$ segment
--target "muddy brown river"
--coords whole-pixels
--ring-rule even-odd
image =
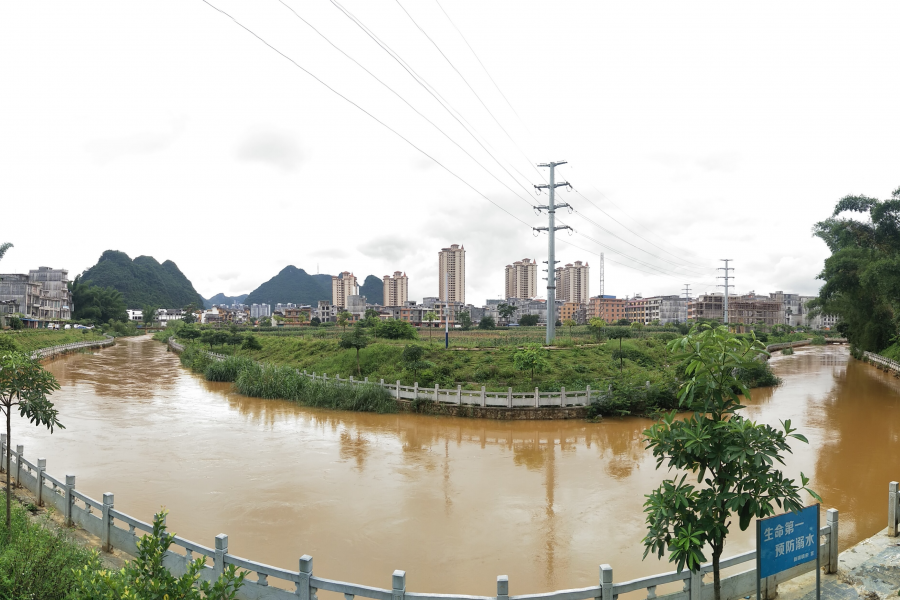
[[[376,415],[309,409],[287,402],[249,398],[230,392],[230,384],[210,384],[181,367],[177,357],[149,338],[132,338],[94,354],[69,355],[48,365],[63,387],[52,396],[67,429],[51,434],[15,419],[12,444],[24,444],[27,458],[47,457],[50,474],[76,474],[78,489],[99,499],[104,491],[115,492],[115,507],[148,522],[160,507],[168,508],[170,530],[210,547],[217,533],[228,533],[231,553],[293,570],[301,554],[312,554],[318,576],[389,588],[393,569],[406,569],[409,591],[495,595],[496,575],[509,574],[512,595],[596,585],[600,563],[612,564],[616,582],[673,569],[669,563],[643,557],[643,498],[664,476],[643,446],[641,433],[652,421],[638,418],[614,418],[595,424],[578,421],[544,422],[505,422],[410,415]],[[804,470],[828,507],[839,508],[841,549],[885,527],[887,482],[900,479],[900,382],[850,358],[846,346],[800,348],[793,356],[775,356],[771,364],[784,383],[779,388],[755,390],[747,415],[772,424],[789,417],[811,441],[808,446],[798,442],[785,470],[794,477]],[[752,530],[733,533],[725,555],[753,549]]]

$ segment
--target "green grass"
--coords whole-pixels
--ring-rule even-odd
[[[17,502],[13,502],[12,520],[11,527],[7,530],[5,522],[5,509],[0,517],[0,598],[14,600],[37,598],[51,600],[66,598],[75,581],[72,569],[85,567],[90,561],[90,552],[79,546],[64,532],[57,532],[31,520],[29,512]],[[0,491],[0,506],[5,507],[5,495]]]
[[[82,333],[83,330],[76,330],[26,329],[16,331],[12,330],[0,331],[0,336],[7,337],[15,342],[18,347],[23,351],[29,352],[43,348],[84,341],[93,341],[105,339],[102,333],[92,329],[86,333]]]

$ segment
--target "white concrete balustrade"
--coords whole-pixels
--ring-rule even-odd
[[[648,600],[711,600],[714,596],[711,579],[712,565],[707,563],[697,571],[672,572],[615,583],[612,566],[605,564],[599,567],[597,585],[535,594],[509,595],[510,583],[505,574],[497,577],[497,596],[457,595],[407,592],[405,571],[397,570],[390,575],[391,588],[380,588],[323,578],[313,575],[313,558],[307,554],[299,558],[297,571],[284,569],[229,554],[227,534],[218,534],[210,548],[176,535],[163,563],[176,575],[184,573],[189,563],[201,557],[207,562],[201,574],[203,580],[215,580],[229,564],[251,573],[236,596],[243,600],[296,599],[317,600],[316,592],[320,590],[343,593],[346,600],[356,597],[385,600],[616,600],[622,594],[638,592]],[[101,502],[77,491],[75,475],[66,475],[63,481],[48,474],[45,458],[32,462],[24,457],[24,446],[18,445],[9,457],[11,474],[17,486],[26,488],[35,496],[37,505],[54,507],[69,525],[76,525],[98,538],[104,551],[116,549],[132,556],[137,556],[137,542],[143,534],[152,532],[152,525],[114,509],[114,494],[105,493]],[[734,600],[753,595],[756,589],[755,551],[721,560],[721,569],[747,564],[750,569],[722,579],[722,600]],[[826,525],[820,529],[820,562],[828,573],[836,573],[838,561],[838,510],[831,509],[826,512]],[[773,598],[778,584],[815,569],[815,562],[808,562],[765,580],[762,597]],[[898,510],[897,483],[891,483],[890,514],[895,532]],[[0,434],[0,457],[4,471],[7,464],[7,434]],[[657,595],[657,587],[680,583],[683,589]],[[278,586],[269,585],[274,581],[280,582]]]
[[[36,350],[31,354],[33,359],[39,359],[48,358],[73,351],[77,349],[99,347],[106,347],[115,344],[115,338],[106,334],[105,339],[101,340],[78,342],[44,348]]]

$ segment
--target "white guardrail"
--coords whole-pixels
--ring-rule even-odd
[[[866,351],[863,354],[866,360],[873,363],[895,372],[900,373],[900,364],[898,362],[880,355]]]
[[[96,347],[105,347],[115,344],[115,338],[111,336],[106,335],[106,339],[80,342],[75,342],[67,344],[54,346],[35,350],[32,354],[32,359],[38,359],[51,357],[78,349]]]
[[[229,564],[256,575],[256,580],[248,578],[236,596],[243,600],[294,599],[315,600],[319,590],[341,593],[349,600],[359,597],[377,600],[543,600],[616,600],[619,595],[634,592],[646,592],[646,600],[711,600],[714,596],[712,583],[703,580],[712,570],[712,564],[705,564],[697,571],[675,571],[619,583],[613,582],[613,568],[607,564],[600,565],[598,585],[537,594],[509,595],[509,582],[507,576],[497,576],[497,596],[456,595],[406,592],[406,571],[393,571],[390,588],[379,588],[313,576],[313,558],[307,554],[300,557],[297,571],[275,567],[228,553],[228,535],[218,534],[211,548],[175,535],[172,549],[164,556],[164,564],[176,575],[182,575],[191,561],[203,556],[207,563],[201,573],[202,580],[214,581]],[[63,516],[68,526],[77,525],[100,539],[103,551],[119,550],[133,557],[137,555],[137,543],[143,533],[152,533],[152,525],[114,509],[114,493],[105,493],[101,502],[75,490],[75,475],[66,475],[63,481],[48,474],[46,459],[38,458],[36,464],[24,458],[24,446],[18,445],[10,457],[10,472],[17,486],[26,488],[34,495],[38,506],[52,506]],[[721,560],[721,570],[749,563],[753,568],[722,579],[722,600],[735,600],[753,594],[756,589],[755,550]],[[838,572],[838,511],[830,508],[826,514],[826,525],[820,529],[820,549],[821,563],[828,573]],[[774,597],[774,586],[815,569],[815,562],[808,562],[768,578],[763,583],[763,597]],[[1,473],[7,465],[7,435],[0,433]],[[656,587],[682,582],[682,589],[657,596]]]

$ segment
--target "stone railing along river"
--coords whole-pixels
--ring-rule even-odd
[[[38,349],[32,353],[32,358],[37,359],[51,358],[60,355],[75,351],[74,350],[97,347],[107,347],[115,344],[115,338],[106,334],[105,339],[101,340],[78,342]]]
[[[712,564],[706,564],[696,571],[677,571],[615,583],[612,568],[609,564],[600,565],[597,584],[586,587],[526,595],[510,595],[508,578],[504,575],[497,576],[497,596],[456,595],[433,593],[406,592],[406,571],[396,570],[390,576],[390,589],[322,578],[313,574],[313,557],[306,554],[299,558],[297,570],[279,568],[228,553],[228,535],[218,534],[210,547],[175,535],[172,546],[178,551],[168,550],[163,562],[176,576],[184,573],[190,562],[202,557],[207,563],[201,573],[201,578],[208,581],[216,579],[229,564],[256,575],[255,579],[247,578],[236,598],[249,600],[288,599],[317,600],[317,590],[343,593],[346,600],[357,597],[380,600],[615,600],[619,595],[638,591],[646,594],[647,600],[709,600],[714,596],[712,583],[704,581],[704,576],[712,572]],[[17,485],[31,491],[38,506],[52,506],[64,519],[68,526],[77,525],[98,538],[104,551],[119,550],[132,557],[137,556],[137,542],[143,534],[153,532],[151,524],[114,509],[114,493],[104,493],[101,501],[77,491],[75,474],[59,478],[48,474],[46,459],[40,458],[35,463],[24,458],[24,447],[19,444],[9,458],[11,475]],[[722,579],[722,600],[733,600],[752,595],[756,589],[755,550],[721,560],[721,569],[747,564],[753,568]],[[831,509],[826,512],[826,525],[820,528],[820,562],[828,574],[836,572],[838,561],[838,510]],[[778,584],[815,569],[816,562],[808,562],[763,580],[762,598],[773,598]],[[4,469],[7,462],[7,435],[0,433],[0,457]],[[682,587],[657,596],[656,587],[679,583]]]

